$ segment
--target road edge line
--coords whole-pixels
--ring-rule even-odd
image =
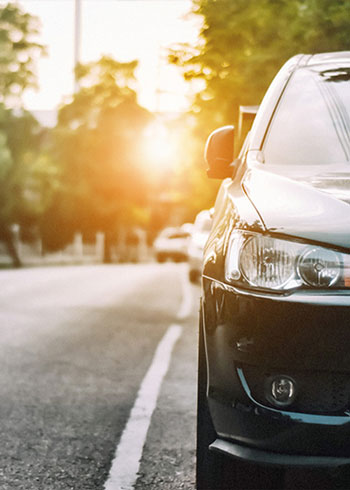
[[[156,407],[158,397],[163,380],[169,368],[173,349],[183,330],[180,325],[172,324],[168,329],[159,343],[156,350],[151,364],[140,386],[136,399],[116,450],[108,478],[104,486],[104,490],[131,490],[136,482],[144,445],[145,443],[153,412]]]

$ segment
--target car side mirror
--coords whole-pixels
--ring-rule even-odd
[[[207,140],[204,153],[205,160],[208,165],[207,174],[209,178],[213,178],[222,179],[233,176],[234,170],[234,166],[232,165],[234,156],[234,126],[226,126],[218,129],[211,133]]]

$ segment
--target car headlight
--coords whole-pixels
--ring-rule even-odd
[[[225,277],[228,282],[245,287],[268,290],[286,291],[298,288],[314,288],[349,287],[349,278],[346,273],[349,269],[350,260],[348,255],[327,248],[266,236],[261,234],[241,231],[237,231],[232,234],[225,265]]]

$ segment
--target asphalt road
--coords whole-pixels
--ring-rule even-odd
[[[172,324],[176,326],[179,337],[174,343],[169,359],[169,368],[159,386],[159,392],[149,426],[135,485],[135,489],[194,489],[195,395],[198,289],[186,281],[186,265],[163,264],[37,268],[18,270],[1,270],[0,313],[0,490],[29,489],[104,489],[116,451],[145,375],[152,364],[157,346]],[[134,449],[131,443],[130,458]]]

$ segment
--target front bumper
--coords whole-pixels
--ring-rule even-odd
[[[268,453],[270,464],[304,465],[337,466],[350,464],[350,380],[350,337],[350,296],[339,295],[319,297],[309,295],[288,297],[264,296],[237,291],[211,279],[203,278],[203,314],[208,372],[208,401],[211,415],[220,443],[213,445],[212,450],[225,451],[231,456],[263,463]],[[270,372],[294,376],[301,381],[301,390],[295,405],[282,410],[263,399],[263,390],[259,390],[260,377]],[[256,371],[259,375],[255,381],[251,374],[249,379],[244,374]]]
[[[252,462],[256,464],[278,466],[282,467],[333,468],[337,468],[350,465],[350,458],[343,457],[309,456],[282,454],[265,451],[244,446],[220,439],[216,439],[209,447],[210,450],[216,452],[229,456],[235,459]]]

